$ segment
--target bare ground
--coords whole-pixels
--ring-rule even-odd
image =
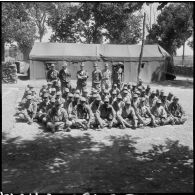
[[[19,81],[18,84],[8,85],[3,85],[3,93],[2,98],[3,108],[2,117],[3,125],[2,156],[3,160],[2,173],[2,186],[4,192],[64,192],[68,193],[81,192],[166,192],[192,192],[193,186],[192,164],[193,138],[193,79],[186,81],[186,78],[179,78],[178,81],[167,81],[160,83],[151,85],[152,89],[160,88],[167,92],[171,91],[180,98],[180,102],[186,112],[188,119],[184,125],[178,126],[166,126],[154,128],[147,128],[134,130],[128,129],[123,130],[114,128],[100,131],[90,130],[86,131],[74,130],[68,133],[59,132],[54,134],[46,133],[42,127],[36,123],[31,126],[24,123],[16,123],[13,116],[16,104],[20,100],[26,86],[29,82],[35,86],[37,91],[45,81]]]

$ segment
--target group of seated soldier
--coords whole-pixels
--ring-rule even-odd
[[[26,120],[28,124],[32,124],[35,120],[45,125],[47,130],[52,132],[61,131],[69,131],[75,128],[80,128],[83,130],[94,128],[102,129],[106,127],[110,128],[114,127],[118,127],[123,129],[128,128],[134,129],[147,126],[155,127],[165,125],[177,125],[182,124],[187,120],[184,112],[179,102],[179,98],[170,93],[168,95],[162,90],[151,90],[150,85],[145,88],[141,80],[136,84],[124,83],[120,90],[115,83],[110,90],[103,89],[100,93],[92,87],[91,94],[89,94],[87,89],[84,89],[82,93],[74,88],[65,88],[62,95],[60,86],[58,82],[49,82],[40,89],[39,93],[36,92],[33,86],[29,85],[28,84],[21,102],[20,102],[18,114],[20,118]]]

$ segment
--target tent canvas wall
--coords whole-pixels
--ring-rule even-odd
[[[72,79],[76,79],[76,73],[80,68],[81,62],[85,62],[85,68],[88,72],[89,76],[89,80],[91,80],[91,74],[93,70],[93,62],[97,62],[100,69],[103,69],[105,61],[109,64],[109,68],[111,71],[114,63],[120,62],[124,62],[124,82],[136,82],[137,76],[137,70],[138,66],[141,47],[140,45],[123,45],[101,44],[87,44],[65,43],[35,43],[31,51],[30,56],[30,79],[42,79],[46,78],[46,68],[45,64],[52,61],[56,63],[56,69],[60,71],[62,64],[63,60],[68,62],[68,67],[72,75]],[[158,45],[145,45],[143,52],[143,60],[144,66],[141,68],[140,77],[143,81],[149,83],[149,82],[163,80],[163,73],[166,72],[165,59],[169,55],[163,48]]]

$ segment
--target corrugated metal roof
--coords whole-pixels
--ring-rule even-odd
[[[76,61],[99,60],[102,58],[105,60],[120,61],[137,61],[139,58],[141,49],[141,45],[124,45],[102,44],[89,44],[67,43],[40,43],[36,42],[33,47],[30,54],[30,59],[37,60],[59,60]],[[163,57],[169,55],[163,48],[158,45],[144,45],[143,56],[143,60],[150,61],[150,60],[159,59],[157,60],[163,59]]]

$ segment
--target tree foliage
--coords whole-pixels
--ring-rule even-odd
[[[176,49],[182,46],[186,41],[190,36],[191,38],[193,27],[193,4],[191,3],[172,3],[164,8],[157,18],[157,24],[153,24],[152,28],[153,29],[149,30],[149,34],[147,37],[147,43],[157,43],[159,44],[167,50],[171,55],[175,55],[176,53]]]
[[[96,2],[94,3],[79,3],[75,4],[67,3],[58,3],[55,10],[48,20],[48,25],[52,27],[54,33],[51,38],[51,41],[73,42],[96,43],[101,43],[103,38],[104,37],[110,41],[110,43],[135,43],[139,40],[141,32],[140,23],[141,18],[142,18],[140,14],[134,15],[133,13],[141,9],[143,3],[108,3]]]

